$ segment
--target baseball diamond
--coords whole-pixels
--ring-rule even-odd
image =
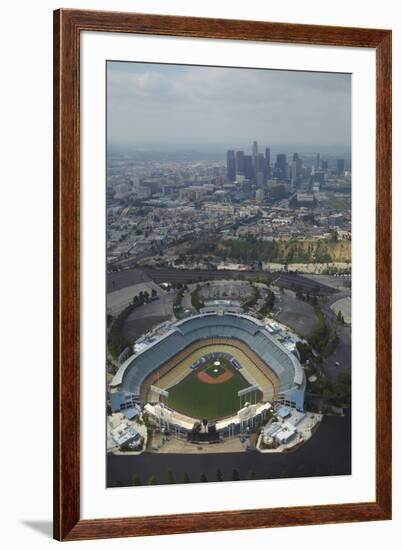
[[[274,400],[283,400],[303,411],[305,384],[304,372],[296,356],[289,351],[267,331],[263,323],[250,316],[226,312],[196,315],[169,325],[165,333],[143,350],[130,357],[119,369],[112,382],[112,386],[131,393],[144,404],[159,401],[159,396],[152,391],[151,385],[169,392],[168,404],[170,409],[177,410],[193,418],[207,417],[211,419],[222,418],[239,410],[238,391],[254,384],[259,389],[255,398],[262,402],[270,402]]]
[[[197,378],[203,382],[207,384],[219,384],[224,383],[232,378],[233,374],[230,369],[222,367],[218,369],[214,367],[208,367],[204,369],[197,372]]]
[[[182,413],[198,418],[207,418],[210,420],[217,420],[221,418],[235,414],[239,408],[239,402],[238,391],[250,385],[241,375],[228,361],[222,372],[216,378],[207,373],[211,366],[210,362],[206,367],[200,367],[189,373],[187,377],[177,384],[169,389],[169,407]]]

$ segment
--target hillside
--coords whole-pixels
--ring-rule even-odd
[[[186,253],[197,255],[208,255],[237,261],[242,263],[263,262],[290,263],[306,263],[351,262],[351,241],[337,241],[331,240],[309,241],[287,240],[265,241],[258,241],[254,239],[247,239],[239,240],[231,239],[225,240],[221,239],[193,242]]]

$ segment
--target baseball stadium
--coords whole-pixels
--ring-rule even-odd
[[[245,421],[248,428],[253,428],[264,419],[264,414],[274,402],[280,402],[303,412],[305,385],[305,375],[298,358],[276,339],[259,320],[244,314],[217,311],[192,316],[167,325],[159,336],[150,338],[144,347],[130,357],[120,366],[111,383],[112,391],[127,392],[164,428],[174,429],[190,439],[190,434],[199,433],[198,437],[211,438],[213,433],[222,436],[241,432]]]

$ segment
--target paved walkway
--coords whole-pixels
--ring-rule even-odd
[[[152,453],[167,454],[208,454],[242,452],[246,451],[247,441],[246,437],[244,443],[242,443],[239,437],[229,439],[222,443],[212,444],[193,444],[174,438],[176,437],[171,436],[170,441],[163,441],[163,436],[159,434],[154,436],[152,443]]]

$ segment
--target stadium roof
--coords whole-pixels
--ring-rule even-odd
[[[139,413],[138,409],[134,408],[130,408],[122,411],[122,414],[128,418],[130,421],[139,415]]]

